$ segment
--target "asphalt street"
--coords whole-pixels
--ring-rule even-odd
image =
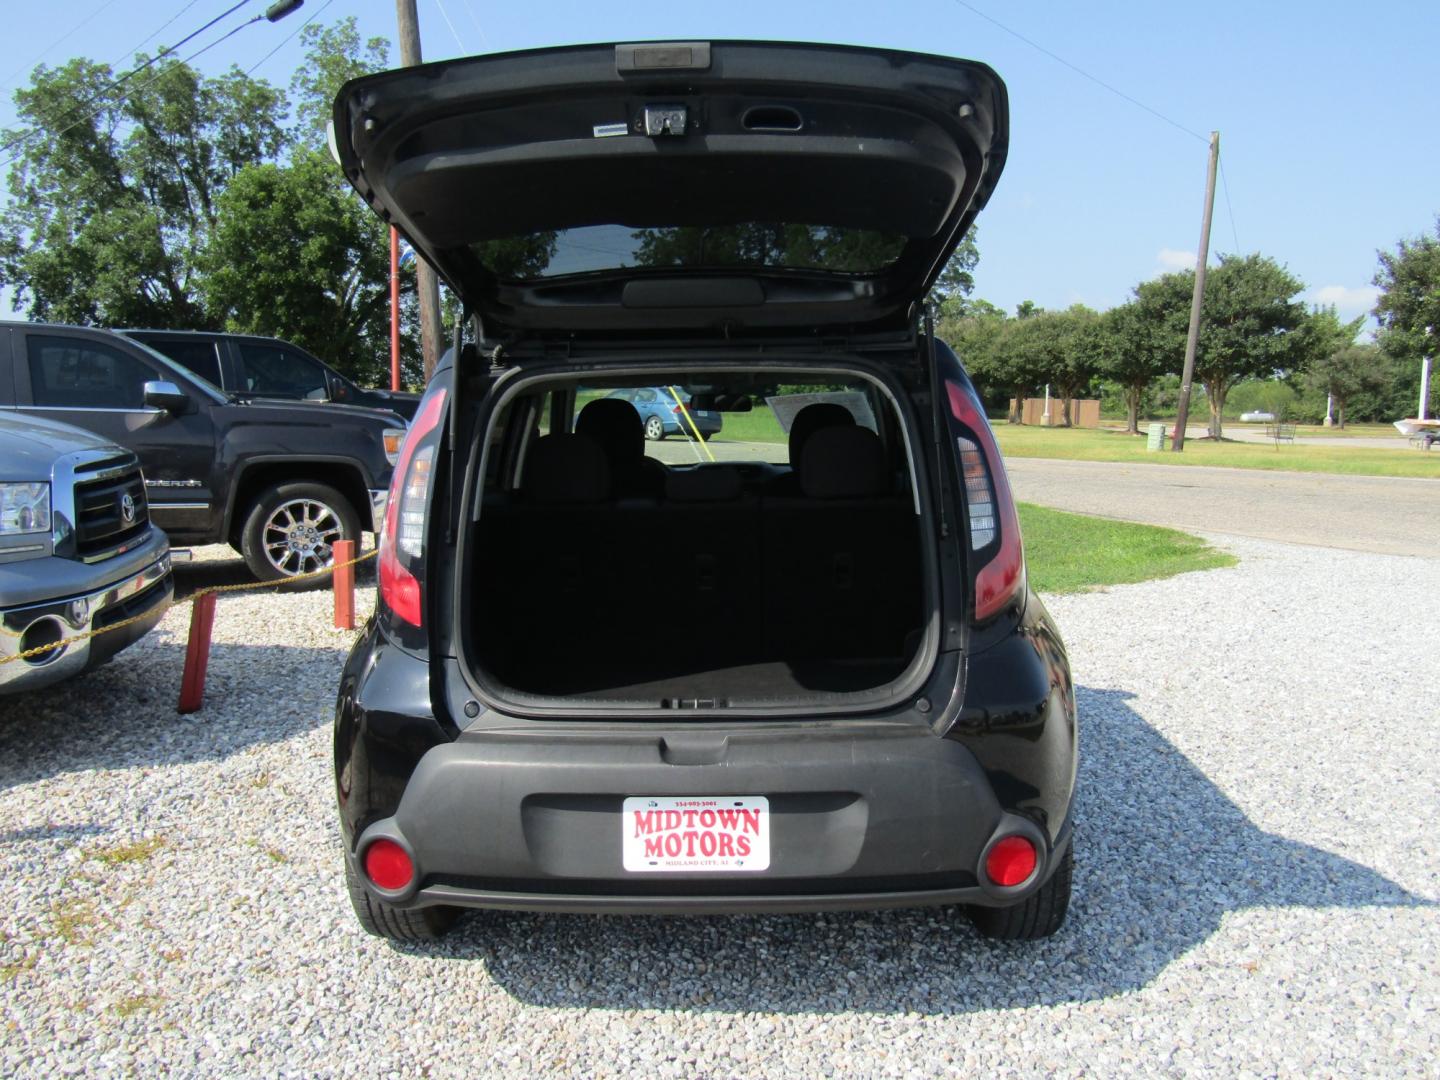
[[[1010,457],[1005,464],[1018,499],[1073,512],[1199,531],[1385,554],[1440,557],[1440,481],[1430,480],[1233,469],[1216,467],[1113,463]]]

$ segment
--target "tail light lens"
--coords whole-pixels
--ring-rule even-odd
[[[445,387],[434,387],[423,402],[401,446],[389,493],[384,526],[379,541],[379,568],[380,600],[395,618],[416,627],[422,625],[422,590],[426,515],[436,451],[438,446],[446,394]]]
[[[967,387],[947,380],[946,387],[953,416],[965,430],[956,439],[969,516],[969,540],[975,572],[974,599],[975,620],[984,621],[1001,612],[1024,586],[1023,547],[1016,508],[994,436],[978,400]]]
[[[999,840],[989,851],[985,860],[985,873],[994,884],[1004,887],[1020,885],[1029,879],[1038,865],[1038,855],[1034,844],[1027,837],[1011,835]]]
[[[378,887],[392,891],[400,890],[408,887],[414,878],[414,865],[409,855],[398,843],[384,837],[372,842],[364,852],[363,863],[366,876]]]

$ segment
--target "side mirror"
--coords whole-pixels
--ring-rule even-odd
[[[189,397],[181,391],[177,385],[169,381],[147,381],[144,385],[144,402],[146,406],[157,408],[173,415],[177,415],[186,411],[189,405]]]

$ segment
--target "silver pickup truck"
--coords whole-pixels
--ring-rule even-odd
[[[168,537],[150,522],[140,466],[135,454],[88,432],[61,423],[0,411],[0,695],[47,685],[95,667],[141,637],[159,621],[174,593]],[[123,623],[127,625],[28,657],[20,656],[30,650]]]

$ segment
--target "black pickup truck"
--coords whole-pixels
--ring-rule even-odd
[[[119,331],[160,352],[221,389],[257,397],[333,402],[396,411],[407,420],[413,419],[420,395],[409,392],[362,388],[297,345],[275,338],[216,331],[129,329]]]
[[[20,322],[0,322],[0,408],[72,424],[134,451],[144,469],[146,493],[153,519],[177,545],[228,543],[241,553],[257,579],[278,580],[332,565],[334,543],[379,528],[393,468],[406,428],[395,413],[332,403],[266,400],[223,391],[139,342],[105,330]]]

